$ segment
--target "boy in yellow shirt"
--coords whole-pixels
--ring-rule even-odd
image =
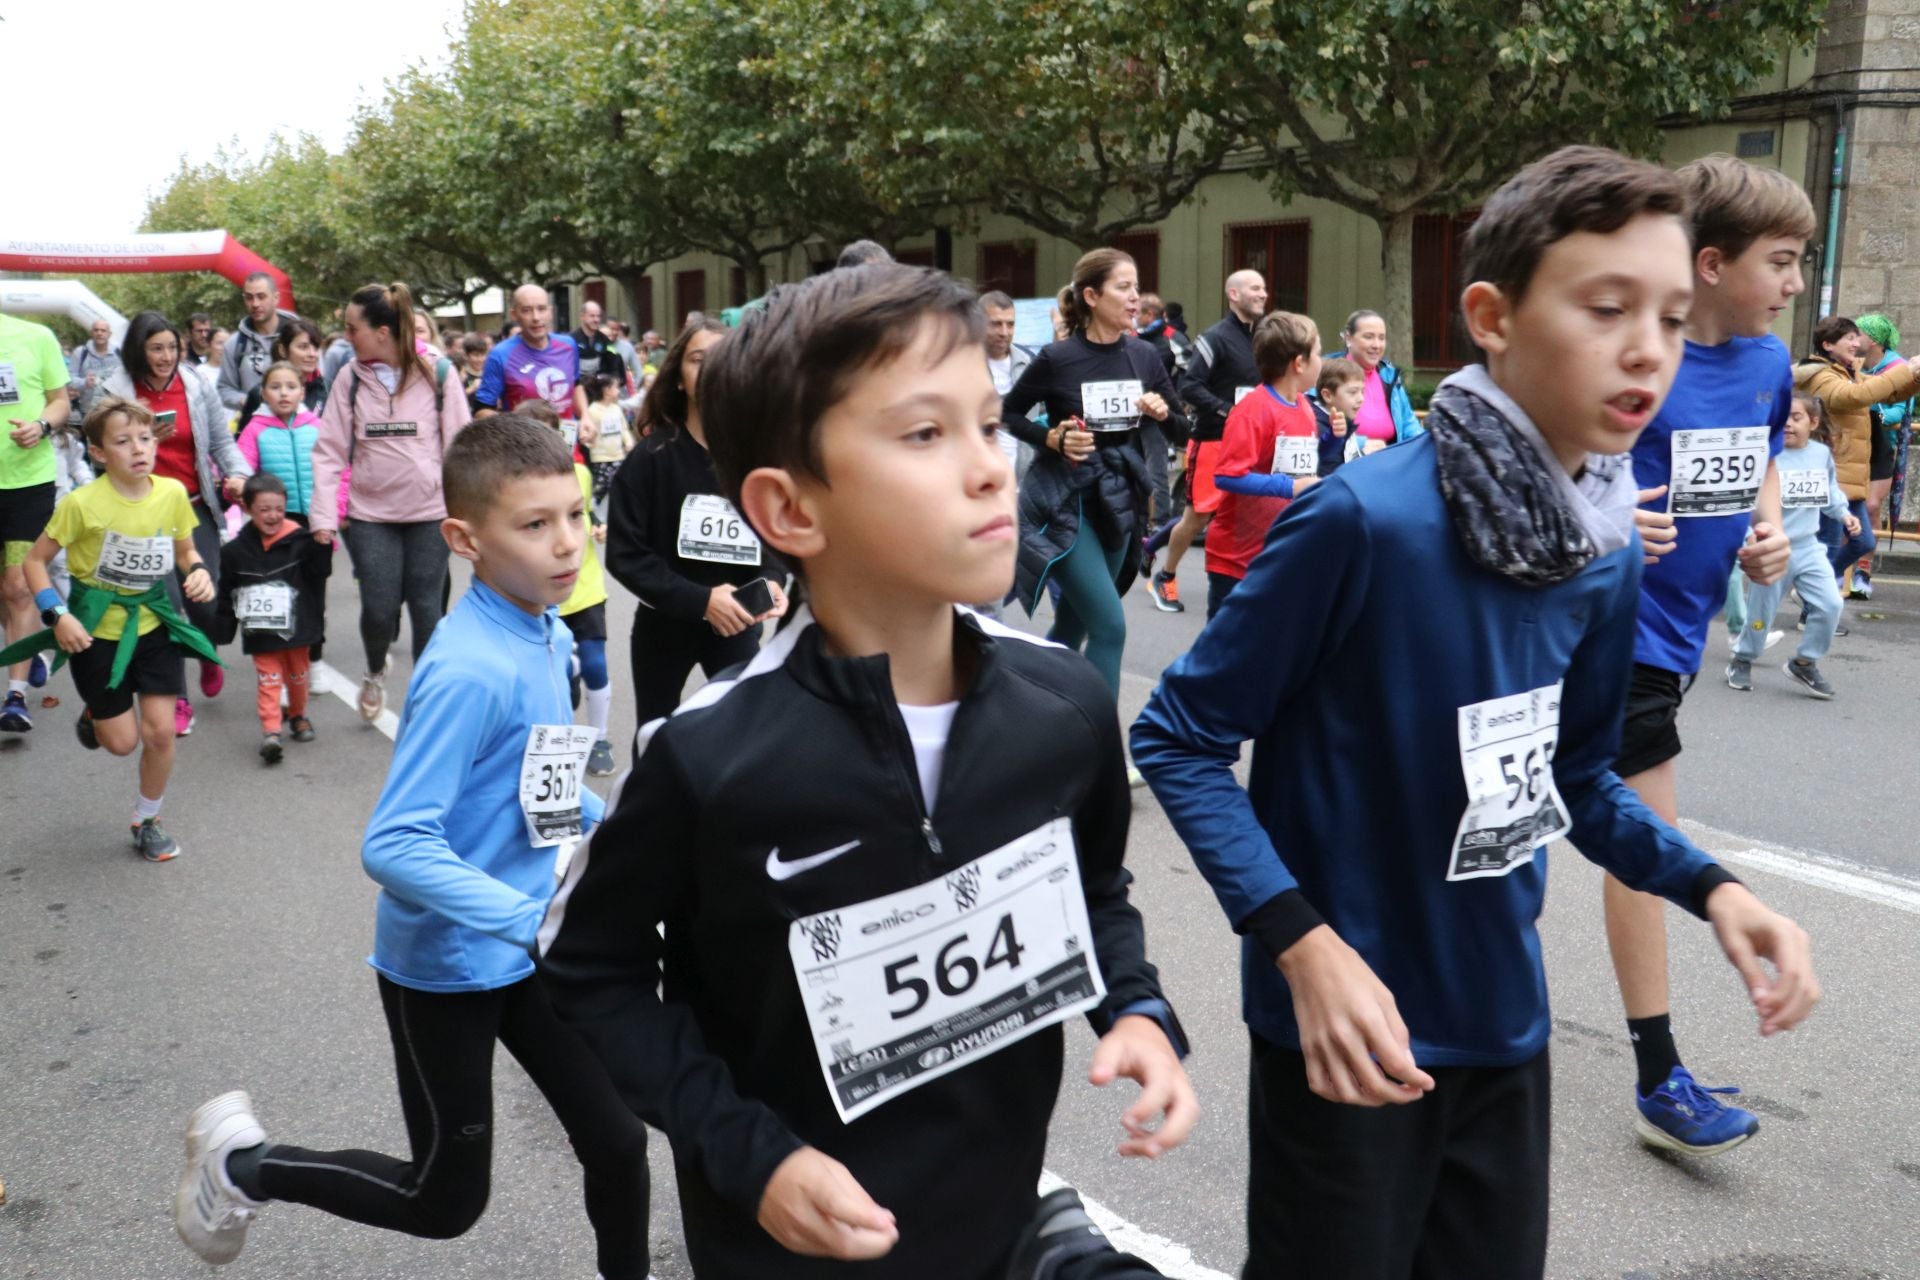
[[[96,404],[83,425],[91,457],[105,474],[68,494],[26,556],[25,575],[63,660],[70,661],[85,708],[76,729],[83,745],[125,756],[142,746],[138,799],[133,818],[134,847],[150,862],[168,861],[180,853],[179,844],[161,828],[158,818],[174,759],[174,701],[185,692],[185,649],[217,662],[212,644],[174,609],[166,594],[165,578],[181,567],[184,596],[201,604],[214,598],[215,584],[190,539],[197,521],[182,483],[152,473],[159,440],[165,433],[149,410],[137,402],[111,397]],[[52,587],[48,565],[64,547],[73,581],[71,611]],[[44,644],[44,633],[22,642],[32,650]]]

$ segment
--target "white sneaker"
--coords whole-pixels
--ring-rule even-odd
[[[358,700],[358,708],[364,720],[370,723],[378,719],[385,707],[384,671],[377,673],[370,673],[363,677]]]
[[[218,1096],[194,1110],[186,1129],[186,1166],[177,1185],[174,1209],[176,1230],[183,1242],[207,1263],[218,1265],[234,1261],[244,1246],[248,1226],[263,1202],[250,1199],[231,1183],[224,1166],[229,1153],[265,1143],[266,1136],[253,1113],[250,1097],[242,1090]]]
[[[1784,630],[1769,630],[1763,645],[1763,652],[1772,648],[1784,638],[1786,634]]]

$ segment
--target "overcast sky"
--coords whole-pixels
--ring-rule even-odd
[[[336,151],[344,142],[356,105],[378,100],[384,81],[418,61],[444,66],[448,27],[458,23],[462,0],[325,0],[308,6],[265,0],[0,0],[0,79],[7,91],[17,162],[25,159],[30,134],[45,138],[31,153],[58,159],[40,184],[13,180],[13,195],[0,210],[0,236],[59,240],[108,238],[137,229],[150,192],[162,188],[181,160],[204,161],[223,145],[257,155],[275,132],[314,134]]]

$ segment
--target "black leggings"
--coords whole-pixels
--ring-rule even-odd
[[[636,615],[631,642],[631,665],[639,725],[671,714],[678,705],[691,670],[698,664],[708,679],[729,668],[751,660],[758,650],[762,627],[757,624],[732,637],[720,637],[706,621],[690,622],[650,617],[644,606]]]
[[[362,1150],[322,1152],[275,1144],[258,1161],[258,1187],[240,1186],[251,1196],[308,1204],[345,1219],[421,1237],[443,1239],[461,1236],[480,1218],[489,1196],[493,1111],[492,1066],[495,1039],[506,1046],[553,1107],[583,1166],[586,1210],[597,1236],[599,1269],[606,1280],[644,1280],[648,1272],[649,1181],[645,1128],[624,1104],[599,1063],[576,1033],[558,1020],[535,976],[490,992],[430,993],[400,986],[383,977],[377,979],[395,1053],[402,1108],[412,1150],[411,1162]]]

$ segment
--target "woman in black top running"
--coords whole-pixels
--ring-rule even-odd
[[[708,350],[730,331],[718,320],[701,320],[687,327],[669,349],[639,410],[639,429],[646,434],[621,465],[609,488],[606,569],[639,598],[631,641],[631,663],[640,725],[673,712],[693,666],[699,665],[708,678],[750,659],[758,649],[762,621],[785,614],[784,567],[721,493],[708,451],[697,398],[698,373]],[[735,589],[763,577],[769,580],[773,607],[756,615],[735,599]]]
[[[1139,295],[1137,268],[1130,256],[1108,247],[1083,254],[1057,303],[1069,335],[1041,349],[1003,401],[1002,425],[1036,448],[1036,456],[1020,491],[1021,545],[1014,586],[1030,616],[1051,578],[1060,590],[1050,639],[1085,652],[1116,695],[1126,632],[1119,585],[1131,581],[1147,516],[1148,476],[1140,429],[1143,414],[1157,421],[1168,440],[1183,444],[1189,429],[1164,366],[1153,347],[1133,335]],[[1047,426],[1027,420],[1027,411],[1036,403],[1045,405]]]

